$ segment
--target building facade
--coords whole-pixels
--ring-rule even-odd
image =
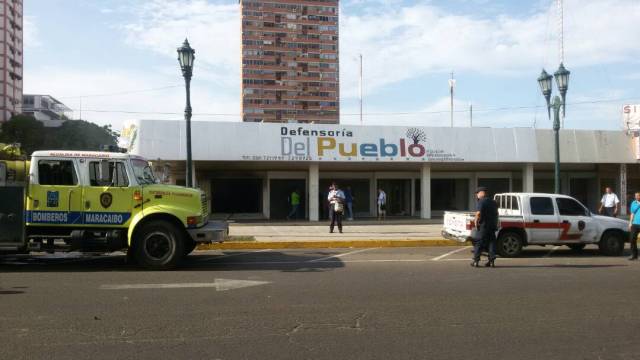
[[[252,122],[339,123],[339,98],[338,23],[339,11],[338,0],[241,0],[242,24],[242,107],[243,121]]]
[[[23,87],[23,0],[0,0],[0,111],[0,122],[8,120],[14,115],[21,113],[21,106]]]
[[[528,128],[501,129],[481,128],[434,128],[387,126],[341,126],[331,125],[194,122],[193,127],[193,154],[196,184],[210,195],[212,215],[221,217],[244,218],[284,219],[288,213],[288,195],[296,189],[302,196],[303,217],[310,220],[324,219],[328,215],[325,200],[328,187],[333,180],[343,188],[350,187],[354,196],[354,211],[357,218],[375,217],[377,189],[384,189],[388,197],[387,215],[399,217],[439,218],[446,210],[471,210],[475,208],[474,188],[486,185],[492,193],[515,191],[538,192],[554,192],[554,174],[553,131]],[[604,186],[613,187],[623,202],[629,201],[635,191],[640,191],[640,167],[636,150],[637,141],[620,131],[561,130],[561,192],[574,196],[592,211],[597,210]],[[130,132],[130,151],[152,160],[166,182],[184,185],[185,164],[184,121],[137,121]]]
[[[61,102],[49,95],[42,95],[24,94],[22,100],[22,112],[23,114],[32,116],[43,123],[45,127],[56,127],[61,126],[64,121],[68,120],[72,110]]]

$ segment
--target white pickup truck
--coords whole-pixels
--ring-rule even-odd
[[[604,255],[613,256],[621,255],[628,237],[628,222],[620,219],[592,214],[585,206],[573,198],[565,195],[534,193],[504,193],[493,196],[499,207],[499,222],[497,252],[504,257],[517,257],[526,245],[565,245],[576,251],[582,250],[586,244],[598,244],[600,250]],[[442,234],[445,238],[464,242],[470,240],[471,231],[474,226],[474,212],[445,212]]]

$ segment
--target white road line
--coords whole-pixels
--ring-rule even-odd
[[[471,247],[472,246],[467,246],[462,248],[454,250],[439,256],[432,259],[432,261],[439,261],[450,255],[466,250],[470,249]]]
[[[194,288],[214,288],[218,291],[223,291],[247,287],[262,285],[270,283],[266,281],[237,280],[227,279],[216,279],[212,282],[204,283],[175,283],[153,284],[117,284],[101,285],[99,289],[102,290],[121,290],[144,289],[171,289]]]
[[[560,246],[555,246],[543,257],[547,258],[551,256],[553,252],[562,247]]]
[[[306,262],[319,262],[334,258],[339,258],[341,257],[350,255],[367,251],[375,249],[376,248],[365,248],[367,249],[363,249],[355,250],[350,252],[338,254],[339,255],[334,255],[316,259],[310,260]]]
[[[270,251],[272,249],[261,249],[259,250],[252,251],[246,252],[242,252],[223,255],[215,256],[217,255],[212,255],[212,256],[201,259],[194,260],[194,262],[203,262],[220,259],[250,254]],[[204,255],[200,255],[198,256],[202,256]]]

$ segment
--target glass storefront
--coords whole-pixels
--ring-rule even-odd
[[[459,179],[431,179],[431,199],[432,211],[463,210],[469,210],[469,201],[470,197],[469,190],[469,179],[463,178]]]

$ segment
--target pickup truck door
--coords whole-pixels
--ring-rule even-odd
[[[528,242],[531,244],[540,244],[553,243],[557,242],[560,234],[559,225],[559,218],[556,211],[551,197],[545,196],[533,196],[529,198],[529,217],[525,222],[525,227],[528,233]]]
[[[133,195],[134,187],[132,187],[129,180],[131,175],[127,173],[125,161],[109,161],[109,171],[107,183],[100,183],[99,176],[100,160],[88,160],[84,169],[84,173],[88,175],[88,183],[83,190],[83,220],[85,225],[99,225],[119,227],[124,227],[128,226],[132,215]]]
[[[560,222],[560,233],[559,238],[560,242],[574,243],[591,242],[597,242],[598,229],[589,211],[584,206],[574,199],[568,198],[556,198],[556,204],[559,212]]]
[[[82,195],[80,183],[78,179],[78,170],[76,161],[72,159],[63,159],[47,158],[37,160],[35,177],[29,187],[29,197],[27,203],[27,212],[26,221],[31,224],[38,225],[76,225],[81,223],[81,207]]]

